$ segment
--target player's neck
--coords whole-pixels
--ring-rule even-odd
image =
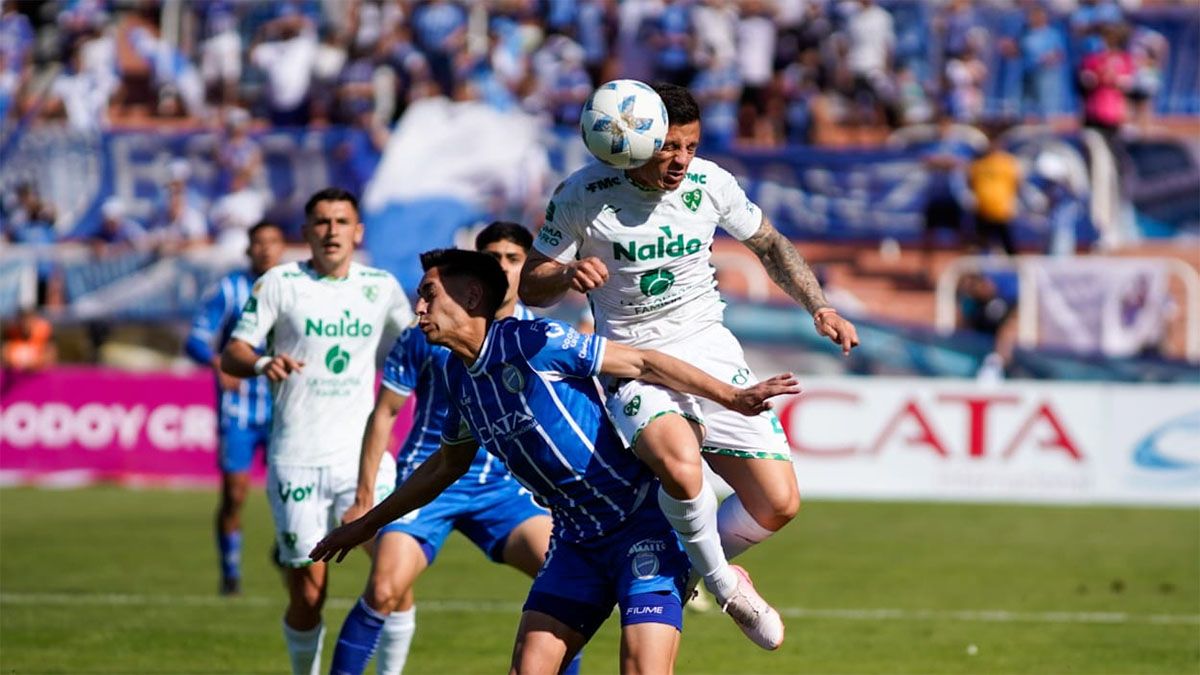
[[[444,346],[461,359],[469,367],[477,361],[482,351],[491,322],[473,317],[457,334],[450,336]]]
[[[515,298],[501,306],[496,313],[496,319],[503,319],[511,317],[515,315],[516,302]]]
[[[315,271],[319,278],[326,278],[343,279],[348,277],[352,261],[349,259],[335,266],[327,267],[320,262],[318,258],[314,257],[308,261],[309,266]]]

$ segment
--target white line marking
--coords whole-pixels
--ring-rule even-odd
[[[1002,610],[843,609],[817,609],[787,607],[778,609],[787,618],[868,621],[964,621],[990,623],[1114,624],[1200,625],[1200,614],[1134,614],[1123,612],[1022,612]],[[282,605],[285,598],[251,595],[234,598],[200,595],[183,596],[173,595],[32,593],[0,592],[0,605],[107,606],[164,606],[223,607],[246,605],[258,607]],[[519,602],[440,599],[418,599],[422,612],[471,612],[495,614],[517,614],[523,605]],[[338,609],[349,609],[357,599],[328,598],[326,606]]]

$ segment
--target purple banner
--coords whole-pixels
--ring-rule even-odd
[[[130,483],[215,483],[219,477],[216,462],[217,439],[214,384],[211,373],[201,370],[182,373],[161,372],[137,373],[113,369],[84,367],[62,367],[39,373],[0,372],[0,483],[65,483],[107,481]],[[402,438],[409,428],[411,406],[407,406],[396,426],[396,438]],[[257,464],[253,475],[260,482],[264,469]]]

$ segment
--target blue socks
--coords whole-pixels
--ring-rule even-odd
[[[223,580],[240,579],[240,568],[242,537],[240,530],[227,534],[217,531],[217,540],[220,556],[221,575]]]
[[[363,673],[377,646],[386,617],[371,609],[361,597],[344,620],[333,655],[330,672],[336,675]]]
[[[582,661],[582,650],[580,650],[564,670],[562,675],[579,675]]]

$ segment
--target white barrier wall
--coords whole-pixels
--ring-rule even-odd
[[[802,378],[802,395],[777,401],[776,410],[791,442],[802,494],[811,497],[1129,504],[1200,505],[1200,388],[1192,386],[1041,383],[1020,380],[987,387],[970,380],[864,377]],[[755,369],[762,377],[776,370],[759,366]]]

